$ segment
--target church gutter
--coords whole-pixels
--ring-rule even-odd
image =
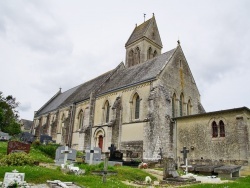
[[[96,97],[100,97],[107,94],[108,93],[114,92],[120,90],[127,89],[127,88],[142,84],[147,82],[154,81],[157,79],[154,77],[152,78],[150,78],[146,80],[139,82],[137,82],[137,83],[124,86],[109,90],[96,96]]]

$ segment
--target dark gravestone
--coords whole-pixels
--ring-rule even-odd
[[[119,151],[117,151],[115,146],[113,145],[115,144],[111,144],[111,145],[108,149],[110,150],[110,154],[109,161],[123,161],[123,153],[122,153]]]
[[[40,143],[47,145],[49,142],[52,142],[52,137],[48,135],[41,135],[40,138]]]
[[[27,143],[31,143],[35,140],[34,135],[30,134],[32,133],[27,132],[23,132],[22,134],[21,132],[20,139],[20,140]]]
[[[187,153],[189,153],[189,150],[185,148],[187,147],[185,146],[184,146],[182,151],[180,152],[183,153],[183,157],[184,165],[186,165]]]
[[[16,141],[9,141],[8,144],[7,151],[7,155],[10,153],[14,152],[18,152],[22,151],[28,153],[29,153],[30,149],[30,144],[28,144]]]
[[[164,158],[163,161],[164,161],[164,165],[163,178],[164,180],[168,178],[177,178],[179,176],[176,170],[176,164],[173,158]]]

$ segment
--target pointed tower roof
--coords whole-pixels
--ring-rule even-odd
[[[146,21],[138,26],[136,25],[135,29],[134,30],[125,45],[125,47],[126,47],[131,44],[145,37],[149,39],[161,47],[162,47],[162,44],[160,36],[156,22],[154,14],[153,14],[152,18]],[[153,32],[155,33],[148,33],[152,30],[149,28],[153,28]]]

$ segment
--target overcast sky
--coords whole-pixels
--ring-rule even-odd
[[[163,45],[163,53],[176,47],[179,38],[183,50],[201,94],[201,101],[206,111],[214,111],[245,106],[250,107],[250,89],[249,85],[250,77],[250,0],[211,0],[207,1],[193,0],[132,0],[109,0],[105,1],[65,0],[38,0],[34,1],[22,0],[2,0],[0,4],[0,90],[5,96],[12,95],[20,102],[19,112],[21,118],[32,120],[34,113],[56,93],[61,86],[63,92],[116,67],[120,62],[125,61],[125,45],[136,24],[141,24],[144,20],[143,16],[144,12],[148,20],[154,12]]]

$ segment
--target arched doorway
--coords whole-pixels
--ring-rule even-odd
[[[94,145],[95,147],[99,147],[102,151],[104,150],[106,146],[105,145],[105,138],[104,140],[105,136],[105,132],[103,128],[99,128],[95,130],[94,135],[95,141]]]

